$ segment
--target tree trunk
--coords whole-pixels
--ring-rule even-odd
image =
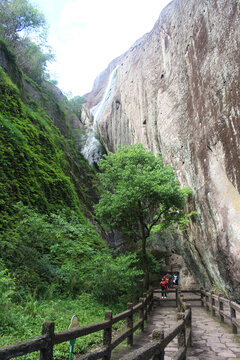
[[[149,287],[149,266],[146,251],[146,237],[143,237],[142,240],[142,256],[143,262],[144,280],[144,287],[147,291]]]

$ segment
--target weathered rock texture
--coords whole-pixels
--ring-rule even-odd
[[[198,215],[191,224],[187,236],[180,240],[184,247],[185,260],[199,281],[208,286],[217,286],[232,290],[240,296],[240,160],[240,108],[239,104],[240,94],[240,0],[174,0],[162,12],[152,31],[141,38],[124,54],[112,62],[96,81],[92,93],[87,95],[88,106],[92,107],[100,101],[112,70],[118,65],[117,79],[114,98],[101,118],[99,124],[101,135],[109,150],[114,151],[118,145],[130,144],[140,142],[144,144],[155,153],[160,150],[167,163],[174,165],[181,183],[193,189],[194,193],[192,204],[198,211]]]

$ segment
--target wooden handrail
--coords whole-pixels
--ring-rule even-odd
[[[149,343],[131,353],[121,358],[121,360],[148,360],[152,358],[161,360],[164,359],[164,350],[171,341],[178,335],[178,342],[179,348],[177,352],[173,356],[172,360],[185,360],[186,358],[187,349],[191,344],[192,331],[191,326],[191,307],[189,304],[185,304],[185,302],[180,293],[176,293],[178,297],[177,302],[179,310],[185,312],[178,313],[180,320],[177,321],[177,325],[175,326],[164,336],[164,332],[162,330],[162,336],[158,338],[153,338],[154,343]],[[160,291],[154,291],[154,293],[158,293]],[[159,330],[154,330],[157,332]]]
[[[235,302],[231,300],[227,299],[220,295],[219,296],[210,292],[201,290],[202,302],[202,306],[204,306],[209,310],[210,310],[213,316],[218,316],[221,320],[221,322],[225,322],[225,320],[228,320],[232,328],[232,333],[237,334],[239,332],[240,328],[240,321],[236,319],[237,317],[237,313],[239,314],[238,317],[240,316],[240,305]]]
[[[146,293],[144,298],[141,298],[139,303],[127,310],[121,313],[109,318],[111,312],[107,311],[108,315],[107,320],[70,330],[62,331],[54,334],[54,322],[48,322],[43,324],[42,336],[20,343],[0,348],[0,360],[6,360],[31,353],[36,351],[40,351],[40,360],[53,360],[53,351],[54,345],[59,344],[63,342],[72,340],[104,329],[104,335],[103,344],[105,347],[98,352],[89,354],[82,358],[86,360],[94,360],[103,358],[107,360],[111,358],[111,351],[118,345],[127,338],[132,339],[134,333],[138,328],[144,329],[144,323],[150,310],[151,310],[153,299],[153,291]],[[114,340],[112,340],[112,325],[121,320],[127,320],[128,325],[126,330]],[[140,320],[133,322],[133,314],[139,314]]]
[[[130,310],[127,310],[123,312],[118,314],[113,317],[113,324],[118,322],[118,321],[126,319],[127,315],[128,316],[130,312]]]
[[[0,360],[7,360],[32,353],[36,351],[40,351],[40,360],[53,360],[53,351],[54,345],[72,340],[104,329],[104,335],[103,348],[97,352],[86,355],[81,360],[92,360],[104,358],[106,360],[110,360],[112,350],[127,338],[130,345],[132,342],[133,333],[138,329],[144,330],[144,322],[147,318],[153,304],[153,292],[149,292],[141,299],[139,303],[134,306],[131,304],[129,309],[112,317],[111,312],[107,311],[108,315],[104,321],[77,328],[73,330],[54,333],[54,322],[48,322],[43,324],[42,336],[20,343],[0,348]],[[178,335],[179,340],[179,349],[172,359],[177,360],[185,359],[187,348],[191,343],[191,308],[189,304],[186,304],[186,300],[191,300],[183,297],[182,293],[193,292],[201,295],[201,299],[202,305],[209,309],[214,316],[219,316],[222,322],[227,321],[231,324],[233,333],[237,334],[240,329],[240,305],[233,301],[207,291],[191,290],[180,291],[170,290],[170,292],[176,292],[177,299],[178,311],[182,313],[183,319],[178,321],[177,325],[165,335],[165,337],[156,343],[151,343],[135,352],[130,358],[129,354],[126,359],[138,360],[137,359],[147,360],[156,355],[160,360],[166,346]],[[127,320],[127,329],[122,333],[112,340],[112,325],[121,320]],[[139,318],[134,322],[134,314],[139,314]],[[157,289],[154,293],[159,293]]]
[[[54,339],[54,345],[59,344],[63,342],[68,341],[96,332],[106,329],[109,323],[108,321],[105,321],[93,324],[92,324],[71,330],[62,331],[55,334]]]
[[[17,345],[11,345],[4,347],[3,346],[0,350],[0,359],[2,360],[9,359],[14,357],[18,357],[24,355],[37,351],[38,351],[47,347],[47,339],[46,335],[42,335],[44,336],[37,337],[36,339],[29,340],[25,342],[18,343]]]

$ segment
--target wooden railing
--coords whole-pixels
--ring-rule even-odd
[[[141,298],[139,303],[134,306],[129,302],[127,310],[112,317],[112,311],[106,311],[104,321],[70,330],[54,333],[54,322],[44,322],[42,329],[42,335],[34,339],[20,343],[0,348],[0,360],[6,360],[35,352],[40,350],[40,360],[53,360],[54,345],[75,339],[96,332],[103,330],[103,345],[100,351],[82,356],[81,360],[96,360],[98,359],[111,360],[111,351],[127,338],[128,345],[133,345],[133,338],[134,332],[138,329],[144,330],[144,321],[147,319],[153,304],[153,292],[148,292]],[[225,298],[206,291],[180,291],[172,290],[176,295],[176,304],[178,308],[177,323],[172,329],[165,334],[163,330],[155,329],[152,335],[152,342],[133,352],[132,354],[122,358],[121,360],[146,360],[150,359],[159,360],[163,360],[165,348],[176,336],[178,339],[178,350],[171,360],[186,360],[187,349],[191,344],[192,331],[191,324],[191,306],[187,302],[197,301],[201,300],[201,305],[206,307],[211,312],[213,316],[219,316],[222,322],[231,323],[233,334],[237,334],[240,330],[240,305],[232,301]],[[121,334],[114,338],[112,329],[113,325],[122,320],[125,320],[127,325],[125,330]],[[188,292],[200,294],[202,298],[187,298],[186,294]],[[159,290],[155,290],[154,294],[159,293]]]
[[[165,335],[163,330],[155,329],[152,334],[152,338],[153,342],[146,345],[135,351],[130,355],[129,354],[120,360],[147,360],[151,359],[156,360],[164,360],[164,351],[168,344],[176,337],[178,338],[178,350],[172,358],[172,360],[186,360],[186,355],[188,347],[191,345],[192,334],[191,315],[191,304],[186,304],[183,298],[183,294],[179,291],[180,292],[176,292],[176,299],[179,312],[178,311],[177,318],[177,325],[169,331]]]
[[[184,290],[179,287],[179,289],[177,288],[167,291],[168,295],[172,293],[176,294],[176,297],[174,298],[167,298],[168,302],[175,302],[176,306],[177,306],[178,291],[183,294],[183,293],[186,294],[188,293],[197,295],[199,296],[195,298],[191,297],[187,298],[185,295],[184,300],[185,304],[186,303],[190,301],[193,302],[200,302],[201,300],[201,290],[192,289],[186,290]],[[159,289],[155,289],[154,292],[154,294],[161,294],[162,291]]]
[[[53,358],[54,345],[67,341],[73,340],[86,335],[103,330],[103,348],[97,352],[82,357],[82,360],[92,360],[99,359],[110,360],[112,350],[126,339],[129,345],[133,345],[133,334],[138,329],[144,330],[144,321],[147,320],[148,315],[151,310],[153,301],[153,293],[152,291],[145,294],[138,304],[133,306],[132,302],[128,304],[128,309],[120,314],[113,316],[111,311],[106,311],[104,321],[86,326],[80,327],[73,330],[69,330],[56,333],[54,331],[54,322],[44,322],[42,329],[42,335],[34,339],[17,344],[4,347],[0,349],[0,360],[6,360],[29,354],[33,352],[40,351],[40,360],[52,360]],[[121,320],[126,320],[127,324],[127,329],[121,334],[114,339],[112,339],[112,325],[120,321]],[[138,319],[134,322],[135,315],[138,315]]]
[[[204,306],[211,312],[213,316],[217,316],[220,318],[221,322],[225,322],[231,325],[233,334],[237,334],[240,330],[240,305],[233,301],[227,299],[219,295],[219,296],[207,291],[201,291],[202,301],[202,306]]]

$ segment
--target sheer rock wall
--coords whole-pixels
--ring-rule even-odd
[[[102,137],[109,150],[114,151],[118,146],[140,142],[155,153],[160,150],[167,163],[174,165],[181,183],[193,189],[194,195],[192,202],[189,206],[197,208],[198,214],[191,223],[184,244],[191,259],[185,258],[186,263],[194,264],[196,274],[201,267],[199,279],[203,286],[224,288],[240,295],[240,163],[240,107],[239,103],[240,77],[240,0],[174,0],[163,10],[152,31],[141,38],[124,54],[112,62],[96,81],[92,92],[86,95],[89,107],[94,107],[100,100],[111,72],[118,64],[117,82],[113,99],[100,120],[99,126]]]

